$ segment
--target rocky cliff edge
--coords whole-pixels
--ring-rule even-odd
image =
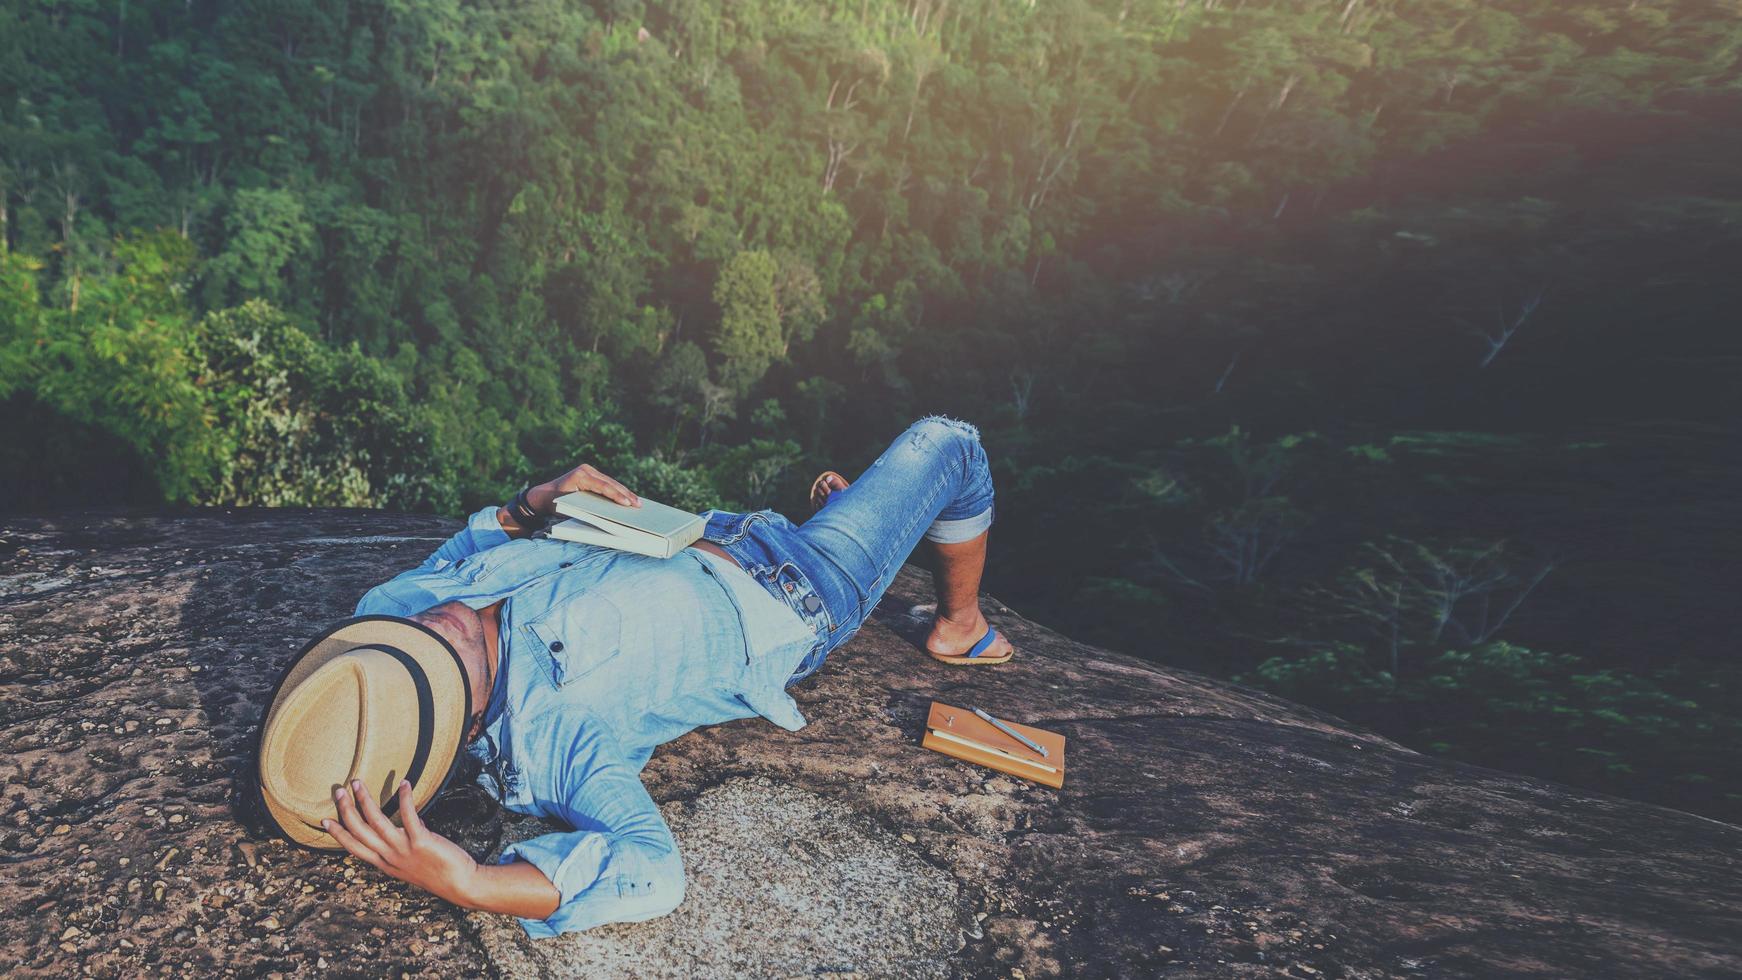
[[[253,730],[278,665],[323,623],[345,616],[367,587],[418,561],[456,526],[441,519],[339,511],[242,511],[0,518],[0,958],[0,974],[129,976],[143,973],[677,976],[1742,976],[1742,828],[1508,774],[1438,762],[1316,712],[1225,683],[1080,645],[989,601],[991,617],[1021,651],[1011,666],[963,671],[934,664],[916,649],[925,624],[909,611],[930,596],[925,574],[906,569],[863,631],[795,694],[812,724],[796,735],[753,720],[692,733],[657,752],[643,776],[683,847],[691,885],[683,908],[668,918],[532,944],[502,917],[462,914],[352,862],[291,849],[238,819]],[[931,700],[974,705],[1061,732],[1070,740],[1065,789],[1048,790],[918,748]],[[461,792],[442,805],[435,824],[481,854],[542,828]]]

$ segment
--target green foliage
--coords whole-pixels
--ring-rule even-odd
[[[273,506],[386,506],[411,509],[453,504],[421,474],[430,435],[415,422],[398,376],[354,347],[336,350],[321,345],[265,301],[255,300],[204,317],[197,331],[205,389],[210,392],[212,424],[223,440],[213,485],[201,495],[210,502]]]
[[[705,446],[709,437],[737,414],[731,389],[709,380],[706,356],[700,347],[686,340],[673,346],[660,361],[653,375],[650,402],[669,421],[668,448],[675,450],[684,428],[693,425],[697,434],[697,446]]]
[[[638,358],[706,337],[710,375],[742,399],[781,362],[813,367],[837,354],[896,391],[918,380],[902,358],[955,310],[1032,309],[1033,291],[1055,273],[1081,301],[1080,264],[1136,227],[1215,216],[1259,228],[1376,159],[1437,147],[1525,111],[1541,116],[1625,103],[1639,106],[1725,78],[1737,43],[1695,0],[1623,13],[1525,0],[1478,8],[1463,0],[1323,8],[1064,1],[1017,17],[996,0],[972,0],[947,10],[883,3],[796,8],[760,0],[722,12],[686,3],[526,8],[302,2],[289,6],[136,4],[114,17],[85,17],[50,7],[21,9],[0,48],[11,97],[0,106],[3,247],[53,258],[56,289],[101,261],[112,230],[172,226],[210,258],[195,284],[206,310],[263,297],[313,325],[322,339],[385,354],[401,343],[479,350],[492,376],[534,347],[550,351],[563,378],[582,352],[606,355],[605,378],[635,411],[652,393],[632,382]],[[455,462],[477,488],[513,481],[522,459],[508,452]],[[447,348],[420,363],[441,376],[416,387],[446,386],[456,368]],[[495,407],[506,419],[541,410],[524,396]]]
[[[601,464],[607,472],[640,494],[678,508],[697,512],[722,506],[721,498],[707,474],[661,458],[634,453],[624,453]]]
[[[1685,786],[1718,786],[1742,737],[1742,722],[1730,708],[1739,691],[1728,674],[1691,686],[1682,671],[1639,672],[1594,668],[1581,656],[1546,653],[1497,642],[1439,653],[1414,678],[1395,679],[1360,648],[1342,644],[1297,659],[1271,658],[1240,679],[1290,698],[1324,706],[1389,734],[1479,764],[1537,772],[1639,796],[1686,795]]]
[[[37,285],[42,263],[21,254],[0,251],[0,398],[10,398],[21,389],[28,390],[34,387],[32,357],[39,345],[45,341],[42,310]]]
[[[1321,633],[1351,633],[1365,637],[1372,648],[1383,651],[1392,678],[1414,671],[1413,656],[1422,650],[1437,651],[1446,644],[1475,645],[1486,643],[1504,628],[1510,618],[1552,571],[1552,563],[1524,558],[1502,541],[1484,542],[1456,541],[1439,545],[1390,535],[1383,541],[1362,543],[1356,563],[1340,571],[1331,586],[1309,586],[1303,595],[1307,619]]]
[[[430,438],[414,420],[398,375],[353,348],[334,350],[315,341],[264,300],[254,300],[191,322],[184,299],[192,255],[186,239],[162,233],[115,242],[115,273],[83,278],[78,309],[46,309],[36,300],[33,263],[9,255],[0,283],[9,320],[0,353],[0,398],[25,394],[42,410],[112,437],[149,465],[162,499],[195,503],[428,507],[453,504],[452,494],[439,491],[421,466]],[[24,459],[35,433],[8,429],[6,456]]]
[[[1206,592],[1222,582],[1241,589],[1255,585],[1280,555],[1312,521],[1326,473],[1335,468],[1346,479],[1360,480],[1363,467],[1384,461],[1369,454],[1351,454],[1345,461],[1316,433],[1289,434],[1261,441],[1236,425],[1220,436],[1179,442],[1168,461],[1134,481],[1134,487],[1152,506],[1146,509],[1153,539],[1172,542],[1156,551],[1154,561],[1178,582]]]
[[[725,450],[712,468],[714,483],[721,488],[729,501],[740,509],[759,509],[770,505],[795,466],[803,457],[801,448],[796,441],[755,438],[746,444]]]
[[[39,306],[31,261],[9,257],[3,285],[9,293],[3,304],[11,321],[4,329],[5,352],[0,355],[0,390],[25,393],[47,409],[72,422],[106,432],[150,464],[167,500],[194,500],[212,485],[221,449],[213,434],[185,294],[193,257],[190,243],[170,234],[156,234],[117,240],[112,251],[116,272],[108,275],[79,274],[66,309]]]
[[[722,266],[712,297],[722,313],[714,347],[721,359],[720,372],[723,381],[742,394],[759,381],[774,362],[788,358],[794,344],[810,340],[824,314],[821,284],[814,270],[802,259],[789,251],[773,255],[760,249],[740,252]]]
[[[1078,591],[1077,598],[1105,610],[1127,622],[1144,623],[1169,613],[1171,604],[1165,592],[1127,579],[1107,577],[1095,577],[1087,580]]]
[[[314,246],[315,229],[299,196],[288,190],[238,190],[225,220],[224,249],[207,265],[206,288],[222,302],[253,297],[279,302],[288,286],[286,272]]]
[[[1397,690],[1394,675],[1372,663],[1363,647],[1352,644],[1338,644],[1295,657],[1272,657],[1262,662],[1250,674],[1238,675],[1236,679],[1304,703],[1326,706],[1366,705],[1392,698]]]
[[[722,312],[714,349],[722,359],[721,374],[730,386],[742,393],[759,381],[768,368],[783,353],[779,303],[775,291],[776,263],[767,252],[753,250],[740,253],[723,266],[712,296]]]

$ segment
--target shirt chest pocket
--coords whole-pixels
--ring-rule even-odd
[[[454,580],[467,585],[489,585],[494,580],[505,576],[511,579],[521,577],[528,571],[527,562],[535,555],[526,545],[531,543],[526,541],[514,541],[463,557],[455,562],[444,562],[433,569],[444,572]]]
[[[538,647],[549,666],[554,683],[559,687],[572,683],[617,656],[621,648],[622,616],[617,604],[602,596],[584,592],[554,604],[545,612],[528,622],[524,628],[531,643]]]
[[[516,592],[535,580],[575,565],[587,549],[582,546],[552,539],[531,538],[515,540],[451,561],[436,558],[429,568],[461,584],[473,586],[478,590],[501,594]]]

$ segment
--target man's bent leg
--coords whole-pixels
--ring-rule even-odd
[[[957,651],[954,630],[977,623],[984,634],[977,593],[993,506],[992,478],[975,429],[966,423],[931,416],[908,428],[870,468],[799,529],[800,538],[827,564],[836,588],[824,588],[832,617],[843,626],[836,643],[850,635],[874,607],[900,566],[923,537],[937,546],[940,621],[947,609],[952,621],[933,633],[944,653],[961,653],[981,637],[976,635]]]

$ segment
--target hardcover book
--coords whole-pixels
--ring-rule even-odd
[[[640,507],[627,507],[590,492],[580,491],[561,496],[554,502],[557,512],[567,518],[549,527],[551,537],[596,545],[659,558],[670,558],[701,537],[706,524],[701,516],[644,498]]]
[[[1062,788],[1065,770],[1065,738],[1060,734],[1003,720],[1005,725],[1047,750],[1043,755],[980,718],[970,709],[932,702],[922,746],[946,755],[1055,788]]]

